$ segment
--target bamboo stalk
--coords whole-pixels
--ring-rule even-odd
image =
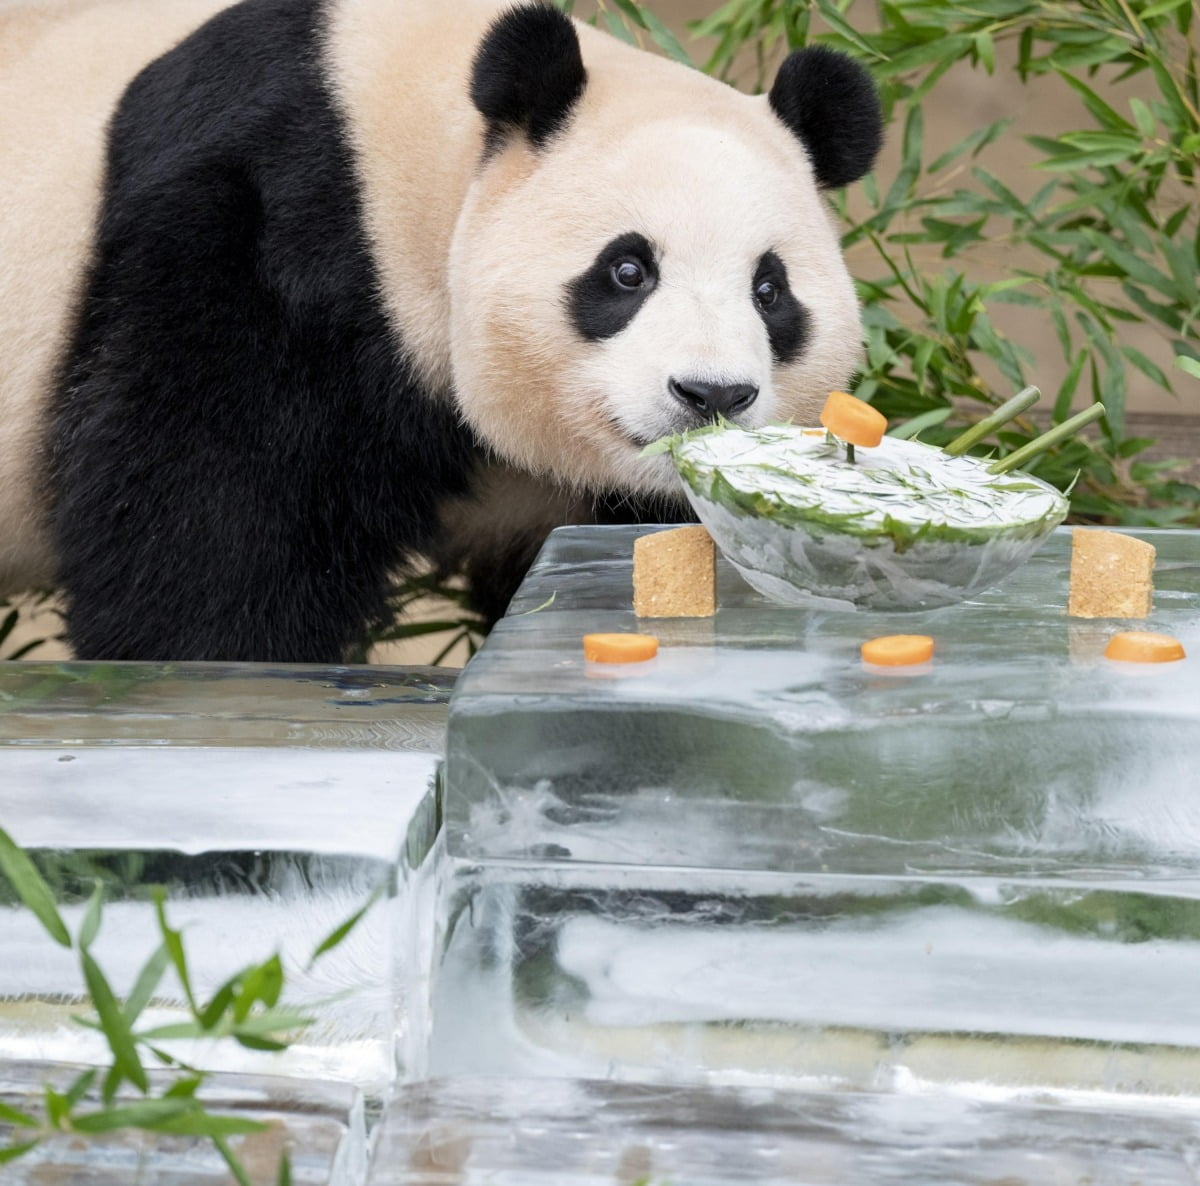
[[[969,428],[944,447],[943,451],[948,455],[955,456],[965,453],[988,434],[1021,414],[1039,400],[1041,393],[1037,387],[1029,386],[1001,405],[993,412]]]
[[[1061,441],[1073,435],[1084,426],[1102,417],[1105,413],[1105,407],[1100,403],[1095,403],[1090,407],[1061,423],[988,467],[988,472],[992,474],[1002,474],[1019,467],[1029,460]]]

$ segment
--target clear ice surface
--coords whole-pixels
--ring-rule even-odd
[[[462,677],[451,708],[445,776],[444,866],[441,870],[426,1068],[436,1074],[488,1073],[726,1080],[879,1088],[914,1082],[1047,1091],[1200,1094],[1200,540],[1195,533],[1145,532],[1159,551],[1153,616],[1144,624],[1067,618],[1068,530],[1001,585],[963,604],[923,613],[824,612],[771,605],[720,561],[715,619],[638,621],[630,609],[633,527],[558,530],[503,621]],[[1178,636],[1192,658],[1151,668],[1112,663],[1101,656],[1109,635],[1132,625]],[[584,632],[625,630],[656,632],[663,644],[655,661],[615,669],[584,663],[580,641]],[[858,649],[868,637],[928,632],[938,648],[927,669],[867,670]]]
[[[280,952],[288,979],[282,1006],[313,1010],[321,1019],[283,1056],[251,1052],[229,1042],[172,1046],[189,1061],[209,1068],[348,1080],[380,1096],[394,1079],[396,1048],[408,1015],[399,967],[407,962],[408,900],[398,869],[416,810],[431,788],[442,748],[452,673],[411,669],[344,669],[22,663],[0,666],[0,825],[31,853],[58,897],[62,915],[74,933],[96,878],[106,885],[106,906],[93,953],[119,996],[158,944],[151,887],[165,886],[169,923],[183,931],[198,994],[205,997],[238,968]],[[92,1033],[71,1021],[85,995],[77,955],[52,943],[0,877],[0,1059],[106,1060],[108,1051]],[[385,890],[346,942],[307,968],[315,946],[363,905],[377,885]],[[170,976],[144,1017],[152,1025],[181,1020],[182,989]]]
[[[632,1085],[619,1083],[465,1079],[407,1086],[386,1115],[369,1179],[370,1186],[677,1186],[720,1186],[750,1182],[765,1186],[1063,1186],[1069,1183],[1093,1186],[1191,1186],[1200,1174],[1200,1120],[1183,1110],[1049,1106],[940,1097]]]

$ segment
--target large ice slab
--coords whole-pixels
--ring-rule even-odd
[[[105,883],[107,905],[94,953],[120,994],[158,943],[151,887],[166,886],[170,922],[184,931],[199,994],[206,995],[237,969],[279,950],[289,979],[284,1002],[321,1018],[285,1056],[258,1054],[228,1044],[186,1051],[202,1066],[350,1080],[379,1095],[395,1076],[396,1041],[407,1017],[398,965],[407,961],[408,898],[399,863],[419,806],[431,790],[443,747],[447,704],[455,673],[425,669],[267,668],[243,665],[0,664],[0,825],[32,854],[74,930],[95,880]],[[0,876],[0,1057],[88,1061],[105,1056],[95,1036],[71,1022],[84,992],[76,955],[52,944]],[[315,946],[363,905],[379,886],[383,892],[346,943],[308,968]],[[179,1020],[181,987],[169,979],[146,1019],[163,1023]]]
[[[369,1186],[535,1186],[725,1186],[736,1182],[765,1186],[965,1186],[969,1184],[1040,1186],[1087,1183],[1093,1186],[1191,1186],[1200,1163],[1200,1120],[1184,1111],[982,1102],[948,1097],[697,1089],[578,1081],[464,1080],[419,1085],[403,1089],[384,1119]]]
[[[814,1080],[877,1087],[903,1079],[1122,1092],[1200,1093],[1200,749],[1200,535],[1146,532],[1159,551],[1154,612],[1146,627],[1179,636],[1193,658],[1147,670],[1102,659],[1107,636],[1128,624],[1067,619],[1068,531],[1001,586],[963,605],[915,614],[795,610],[768,604],[722,562],[715,619],[638,623],[630,609],[633,528],[557,531],[505,619],[463,677],[451,710],[446,773],[445,878],[429,1060],[433,1070]],[[636,669],[587,666],[579,642],[586,631],[653,630],[664,643],[657,659]],[[886,672],[863,668],[858,648],[866,638],[900,632],[933,634],[938,650],[928,670]]]

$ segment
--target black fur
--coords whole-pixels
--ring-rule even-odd
[[[786,267],[776,252],[768,252],[760,259],[753,283],[752,292],[764,281],[769,281],[775,285],[778,295],[771,307],[756,306],[767,330],[773,358],[777,364],[784,365],[798,357],[808,340],[810,328],[810,316],[807,309],[797,300],[789,285]]]
[[[616,237],[603,247],[588,270],[571,281],[567,287],[567,302],[570,318],[577,332],[587,341],[600,341],[616,335],[630,323],[657,284],[658,273],[653,250],[649,242],[640,233],[632,232]],[[618,284],[612,274],[613,266],[625,258],[640,262],[646,277],[645,283],[637,289],[626,289]]]
[[[471,552],[445,550],[439,553],[437,575],[443,579],[463,575],[469,592],[468,606],[482,618],[488,630],[501,619],[530,567],[546,541],[545,529],[526,529],[486,549],[477,548]],[[640,496],[609,492],[592,496],[590,508],[581,516],[586,522],[605,525],[622,524],[697,522],[696,515],[683,496]]]
[[[96,253],[55,414],[49,460],[52,524],[67,601],[69,639],[81,659],[337,661],[383,608],[388,573],[433,537],[437,501],[466,488],[474,446],[445,405],[430,399],[407,366],[377,299],[378,278],[368,253],[346,139],[317,67],[321,12],[317,0],[248,0],[220,14],[134,80],[115,115]]]
[[[566,125],[572,109],[584,91],[586,80],[578,39],[570,19],[555,9],[530,3],[510,10],[495,21],[482,41],[474,62],[470,88],[471,100],[487,122],[487,149],[492,152],[513,132],[523,132],[538,149]]]
[[[882,115],[876,88],[868,73],[851,58],[822,46],[811,46],[791,53],[783,62],[768,97],[771,108],[805,146],[812,161],[817,182],[823,188],[840,188],[858,179],[871,169],[882,143]]]

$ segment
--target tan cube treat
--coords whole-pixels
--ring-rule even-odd
[[[704,526],[690,526],[640,536],[634,542],[633,598],[635,614],[639,617],[657,618],[708,617],[716,612],[715,573],[715,547]]]
[[[1075,529],[1073,533],[1068,610],[1069,615],[1082,618],[1145,618],[1150,613],[1153,589],[1153,575],[1156,553],[1153,545],[1120,533],[1098,529]]]

